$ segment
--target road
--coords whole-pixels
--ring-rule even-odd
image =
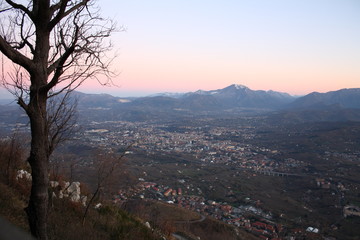
[[[172,236],[176,238],[178,240],[191,240],[193,239],[189,239],[179,235],[175,233],[173,233]]]
[[[180,224],[188,224],[203,222],[206,218],[206,216],[202,215],[199,216],[202,218],[195,220],[180,221],[176,221],[175,223]],[[173,233],[172,236],[174,237],[178,240],[192,240],[194,239],[190,239],[183,236],[181,236],[175,233]]]
[[[202,215],[200,215],[201,218],[197,220],[193,220],[181,221],[176,221],[174,222],[178,224],[187,223],[194,223],[203,222],[206,218],[206,216]]]

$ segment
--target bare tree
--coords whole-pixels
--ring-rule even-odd
[[[123,174],[121,167],[123,166],[125,159],[124,159],[126,152],[131,148],[130,144],[122,154],[118,156],[112,153],[100,153],[96,154],[94,161],[94,179],[96,179],[96,182],[94,191],[91,195],[89,201],[86,206],[83,216],[82,220],[82,224],[84,225],[89,209],[102,191],[106,194],[106,191],[112,192],[111,191],[115,190],[112,188],[118,186],[118,182]]]
[[[10,138],[11,139],[4,140],[0,140],[0,164],[1,168],[0,173],[4,179],[2,180],[8,185],[12,185],[14,182],[17,172],[22,164],[24,160],[23,155],[24,157],[24,150],[20,141],[19,135],[16,131]]]
[[[0,50],[5,58],[3,57],[1,80],[3,85],[17,98],[17,102],[29,117],[31,132],[31,147],[28,161],[32,170],[32,185],[29,203],[26,209],[28,217],[31,233],[39,239],[47,239],[48,185],[49,181],[48,176],[49,158],[68,128],[73,110],[57,100],[57,107],[52,107],[48,100],[63,93],[67,95],[88,79],[94,79],[103,84],[109,84],[110,76],[109,65],[112,59],[106,55],[112,47],[110,42],[105,42],[114,30],[114,24],[109,20],[101,18],[93,0],[0,0]],[[9,71],[9,64],[3,61],[12,62],[14,70]],[[104,80],[98,75],[105,75]]]

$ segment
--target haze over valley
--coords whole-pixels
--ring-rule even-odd
[[[357,227],[360,222],[360,218],[348,210],[349,206],[355,209],[359,206],[360,180],[358,173],[360,169],[360,89],[345,89],[324,93],[313,93],[298,98],[285,93],[270,91],[252,90],[246,86],[233,84],[222,89],[175,94],[159,94],[147,97],[120,98],[105,94],[87,94],[75,92],[71,101],[77,101],[77,127],[70,141],[61,145],[51,161],[68,173],[72,162],[72,178],[93,186],[94,153],[99,150],[109,153],[125,154],[124,177],[117,180],[114,189],[105,196],[115,204],[148,221],[156,222],[150,212],[146,215],[138,209],[151,209],[148,204],[165,204],[161,209],[172,206],[199,214],[199,222],[189,223],[178,220],[171,222],[176,232],[184,234],[187,238],[216,239],[216,234],[211,238],[202,225],[203,221],[219,221],[232,228],[221,233],[231,239],[236,239],[236,231],[244,232],[255,238],[286,239],[290,237],[312,239],[334,238],[339,239],[355,239],[360,233]],[[2,104],[0,110],[0,123],[3,139],[15,132],[26,135],[29,130],[26,119],[16,104]],[[161,218],[170,218],[162,212]]]

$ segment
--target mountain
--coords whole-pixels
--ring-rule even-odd
[[[264,112],[268,112],[282,107],[294,100],[295,98],[285,93],[270,91],[254,91],[245,86],[235,84],[222,89],[207,91],[200,90],[181,94],[160,93],[152,96],[135,98],[122,98],[116,97],[106,94],[87,94],[76,92],[72,95],[77,99],[78,105],[79,116],[92,116],[87,118],[88,120],[99,121],[105,118],[110,118],[107,120],[123,120],[134,121],[157,120],[170,120],[176,118],[190,118],[196,116],[212,116],[214,117],[241,114],[252,115]]]
[[[223,107],[228,108],[240,107],[245,108],[254,108],[275,109],[279,108],[293,101],[295,98],[288,94],[279,92],[271,91],[256,90],[252,90],[245,86],[241,85],[234,84],[225,88],[217,90],[209,91],[198,91],[194,93],[190,93],[186,96],[190,96],[195,94],[213,96]]]
[[[322,109],[339,108],[360,109],[360,88],[353,88],[351,89],[344,89],[323,93],[314,92],[307,95],[299,98],[295,100],[295,101],[288,105],[289,108],[298,109]]]
[[[314,92],[302,97],[296,99],[281,110],[282,111],[275,112],[269,115],[270,119],[275,122],[284,122],[282,123],[291,122],[295,123],[298,122],[335,122],[356,121],[360,121],[360,88],[354,88],[352,89],[344,89],[323,93]]]
[[[166,97],[179,98],[183,96],[185,94],[183,93],[176,93],[168,92],[165,92],[161,93],[153,94],[147,97],[157,97],[159,96]]]
[[[360,109],[351,109],[339,108],[333,107],[335,108],[321,109],[304,109],[284,110],[276,112],[272,112],[267,115],[267,119],[268,119],[270,123],[278,123],[287,124],[292,123],[327,122],[356,122],[360,121]]]
[[[207,91],[201,90],[179,94],[174,94],[164,93],[146,97],[132,98],[122,98],[116,97],[106,94],[87,94],[79,92],[75,92],[71,95],[72,99],[76,99],[78,104],[77,108],[80,116],[84,119],[91,121],[114,120],[139,121],[154,120],[167,120],[197,117],[215,117],[238,116],[262,114],[272,114],[271,119],[278,121],[300,122],[315,121],[360,121],[360,88],[346,89],[324,93],[314,92],[302,97],[295,97],[285,93],[273,91],[253,90],[245,86],[234,84],[221,89]],[[0,120],[7,122],[9,119],[18,118],[19,114],[12,114],[15,108],[19,112],[19,107],[15,104],[0,106]]]
[[[16,105],[16,101],[13,99],[9,99],[11,98],[7,99],[0,99],[0,105]]]
[[[215,116],[248,114],[269,113],[276,113],[271,118],[279,121],[300,122],[335,121],[360,121],[360,88],[346,89],[324,93],[320,93],[314,92],[302,97],[295,97],[285,93],[273,91],[253,90],[245,86],[233,84],[222,89],[207,91],[199,90],[195,92],[186,93],[181,96],[177,95],[176,98],[170,97],[150,97],[138,99],[133,102],[134,106],[139,102],[143,106],[151,107],[152,113],[158,112],[160,108],[168,114],[172,113],[178,116],[182,114],[193,115],[205,114]],[[182,112],[175,112],[174,109],[183,110]],[[161,114],[154,114],[160,117]]]
[[[79,106],[84,107],[88,107],[95,108],[100,107],[104,108],[113,106],[114,104],[118,104],[120,98],[112,96],[108,94],[87,94],[76,91],[72,93],[71,97],[78,102]]]
[[[80,115],[91,116],[91,119],[100,120],[107,118],[111,120],[145,121],[148,120],[166,120],[205,116],[214,117],[237,116],[260,114],[270,114],[270,121],[297,122],[342,121],[360,121],[360,88],[346,89],[324,93],[320,93],[314,92],[302,97],[295,97],[285,93],[273,91],[253,90],[245,86],[234,84],[221,89],[207,91],[201,90],[180,94],[174,94],[164,93],[146,97],[134,98],[120,98],[105,94],[91,94],[75,93],[76,98],[78,99]]]
[[[288,94],[272,91],[252,90],[245,86],[233,84],[225,88],[216,90],[207,91],[199,90],[195,92],[191,92],[180,95],[178,94],[173,97],[168,94],[161,94],[154,97],[153,96],[142,98],[134,101],[133,104],[139,103],[153,106],[166,106],[176,108],[181,108],[193,111],[208,111],[229,110],[238,108],[257,109],[278,109],[293,101],[295,98]],[[154,103],[154,98],[157,100]]]

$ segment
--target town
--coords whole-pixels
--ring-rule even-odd
[[[101,148],[111,152],[125,151],[126,157],[133,160],[130,168],[137,168],[133,171],[139,183],[128,189],[120,189],[113,199],[116,203],[132,199],[151,199],[161,201],[194,211],[204,216],[209,216],[235,226],[244,228],[258,236],[269,239],[307,236],[320,237],[327,232],[336,232],[339,227],[338,223],[343,217],[343,211],[359,194],[359,184],[349,179],[344,181],[343,175],[349,174],[349,168],[340,167],[326,171],[315,169],[310,159],[298,158],[282,148],[275,148],[276,144],[268,145],[256,145],[258,130],[247,120],[245,125],[230,127],[219,126],[202,120],[191,124],[117,121],[95,122],[89,123],[81,134],[77,134],[77,138],[88,145]],[[280,196],[267,194],[263,196],[256,191],[239,191],[236,181],[231,179],[249,179],[250,184],[259,179],[284,185]],[[356,162],[360,156],[360,152],[345,153],[331,150],[325,145],[325,151],[316,157],[333,164],[332,159],[342,159],[346,162]],[[287,208],[281,212],[273,206],[269,198],[281,199],[295,190],[304,192],[299,200],[291,204],[284,200],[294,212],[293,216],[286,212]],[[311,221],[307,216],[318,216],[321,211],[327,212],[317,220]],[[225,176],[213,173],[211,169],[222,169],[226,172]],[[320,201],[329,205],[328,209],[320,209]],[[324,220],[328,215],[335,216],[334,221]],[[286,186],[294,182],[294,186]]]
[[[345,146],[337,146],[336,140],[318,143],[322,140],[307,136],[307,129],[313,126],[296,129],[292,126],[268,125],[261,116],[238,119],[210,119],[193,120],[136,122],[124,121],[80,121],[72,141],[68,142],[60,148],[61,154],[66,152],[75,155],[77,172],[83,172],[93,165],[92,154],[97,149],[107,153],[124,155],[128,160],[126,164],[127,171],[136,179],[130,185],[119,187],[111,197],[114,203],[120,206],[125,202],[134,199],[158,201],[199,213],[199,218],[210,217],[226,223],[237,228],[241,228],[264,239],[284,239],[299,238],[318,239],[329,236],[344,236],[344,229],[357,224],[356,205],[360,191],[359,179],[356,173],[359,167],[360,152],[352,135],[337,134],[339,138],[350,137],[347,141],[339,141],[339,144],[347,143],[347,151],[341,151]],[[19,133],[28,131],[28,126],[24,123],[0,123],[7,129],[14,129]],[[312,144],[316,145],[316,151],[312,151]],[[56,161],[56,153],[51,161]],[[357,132],[352,129],[354,136]]]

